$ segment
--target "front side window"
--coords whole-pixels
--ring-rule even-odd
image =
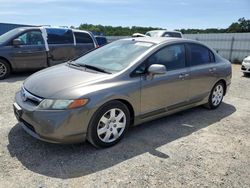
[[[166,66],[167,71],[169,70],[173,70],[177,69],[184,68],[186,63],[185,62],[185,48],[184,44],[175,44],[177,45],[173,45],[165,47],[154,54],[147,60],[148,66],[152,65],[153,64],[161,64]]]
[[[19,31],[22,29],[17,28],[12,30],[11,30],[1,35],[0,36],[0,43],[6,42],[7,41],[11,39],[11,38],[21,32]]]
[[[189,61],[190,66],[200,65],[205,64],[212,62],[214,62],[214,57],[211,51],[207,48],[206,47],[199,44],[188,44],[188,46],[190,57],[190,63]]]
[[[144,42],[139,42],[131,40],[122,40],[120,41],[116,41],[97,49],[83,56],[75,61],[76,64],[83,65],[89,65],[97,67],[113,73],[118,72],[124,69],[130,65],[133,61],[145,52],[151,47],[154,45],[152,43]]]
[[[87,43],[93,43],[93,41],[89,34],[81,32],[74,32],[75,37],[76,41],[76,43],[84,44]]]
[[[54,28],[47,28],[46,31],[47,31],[48,39],[48,44],[72,44],[74,43],[73,34],[72,30],[68,29]]]
[[[22,45],[40,45],[44,44],[44,40],[40,31],[31,31],[24,33],[17,38],[17,39],[21,40]]]

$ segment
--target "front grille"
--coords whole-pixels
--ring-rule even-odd
[[[248,70],[246,68],[242,66],[241,69],[242,70]]]
[[[21,97],[24,102],[26,101],[32,103],[32,104],[37,106],[37,105],[41,104],[40,103],[43,99],[35,95],[34,95],[28,91],[23,87],[21,89]]]
[[[27,101],[31,102],[33,105],[38,106],[40,103],[41,102],[31,99],[28,98]]]

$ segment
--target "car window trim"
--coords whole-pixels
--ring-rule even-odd
[[[187,67],[193,67],[197,66],[208,65],[214,63],[216,63],[215,56],[213,52],[206,46],[205,45],[193,42],[187,42],[185,43],[186,49],[186,53],[188,57],[186,63],[187,63]],[[190,50],[188,44],[192,44],[199,45],[207,49],[209,53],[209,62],[201,64],[193,65],[191,65],[191,57]],[[213,58],[214,61],[211,60],[211,58],[210,54],[212,54]]]
[[[188,58],[187,54],[186,43],[184,42],[179,42],[177,43],[167,44],[163,47],[157,50],[152,54],[148,57],[139,65],[130,73],[130,77],[134,77],[141,76],[146,74],[146,72],[142,73],[135,73],[136,69],[137,69],[144,63],[148,64],[147,63],[147,60],[152,56],[157,53],[164,48],[175,45],[182,45],[184,46],[185,60],[185,67],[180,68],[178,69],[188,68],[187,59],[188,61],[187,56]],[[179,70],[177,69],[173,69],[171,70],[167,70],[167,72]],[[146,66],[148,66],[147,64]]]

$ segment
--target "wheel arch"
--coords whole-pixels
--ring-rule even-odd
[[[2,56],[0,56],[0,60],[3,60],[9,64],[11,71],[13,70],[12,66],[9,60],[6,58]]]
[[[113,101],[118,101],[126,105],[130,113],[130,124],[131,126],[134,122],[134,115],[135,117],[134,109],[131,103],[128,101],[124,99],[116,99]]]

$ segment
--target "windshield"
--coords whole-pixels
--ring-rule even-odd
[[[15,29],[11,30],[7,32],[2,35],[0,35],[0,43],[2,43],[8,40],[13,36],[19,33],[20,31],[20,29]]]
[[[145,42],[141,42],[129,40],[119,40],[121,41],[116,41],[95,50],[87,54],[76,60],[75,61],[74,63],[82,65],[90,65],[106,71],[109,72],[113,73],[118,72],[124,69],[133,61],[140,55],[143,53],[153,45],[152,43]]]

